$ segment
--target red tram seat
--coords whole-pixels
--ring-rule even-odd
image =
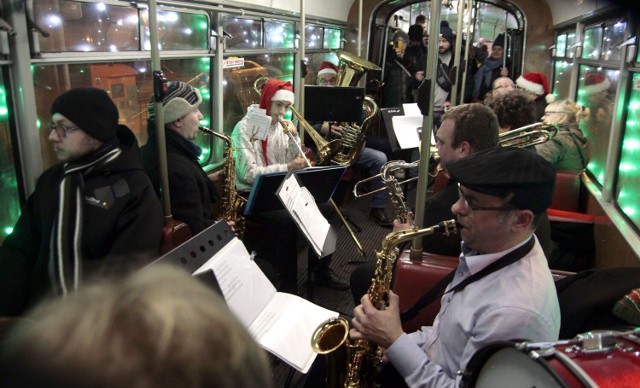
[[[166,253],[190,239],[192,236],[191,230],[187,224],[181,221],[175,219],[171,221],[170,225],[163,227],[160,251],[161,255]]]
[[[581,172],[563,171],[557,171],[556,176],[556,183],[554,191],[553,200],[550,208],[573,212],[577,212],[579,209],[580,185],[580,180]]]
[[[394,279],[394,292],[400,296],[400,311],[404,311],[412,306],[429,290],[456,267],[459,261],[458,257],[441,255],[423,252],[421,261],[410,261],[409,256],[409,251],[405,250],[398,259]],[[442,292],[434,301],[420,311],[419,315],[403,323],[403,330],[408,333],[419,330],[423,326],[432,325],[440,309],[440,300]],[[575,272],[551,270],[555,282]]]

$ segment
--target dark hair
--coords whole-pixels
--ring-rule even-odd
[[[422,39],[423,34],[423,30],[422,26],[418,24],[414,24],[409,27],[408,34],[411,41],[421,41]]]
[[[474,152],[496,147],[498,143],[498,139],[499,129],[497,117],[489,108],[480,104],[465,104],[454,107],[443,115],[442,122],[448,119],[454,121],[454,135],[452,147],[457,148],[464,141],[468,142],[471,146]]]
[[[427,23],[426,22],[427,19],[425,15],[421,14],[419,15],[417,15],[415,19],[415,24]]]
[[[486,102],[488,107],[492,109],[497,116],[500,127],[514,129],[537,122],[535,102],[531,99],[525,91],[519,90],[514,90],[507,93],[489,98]]]

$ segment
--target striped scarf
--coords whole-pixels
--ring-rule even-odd
[[[63,178],[59,187],[59,197],[58,212],[55,218],[50,240],[51,252],[49,263],[49,272],[52,285],[63,295],[78,288],[82,274],[82,253],[81,249],[82,237],[84,190],[84,176],[116,159],[121,155],[122,151],[117,145],[98,150],[91,160],[73,163],[66,163],[63,168]]]

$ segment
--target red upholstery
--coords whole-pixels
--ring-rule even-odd
[[[558,171],[556,174],[556,184],[553,197],[553,200],[550,208],[573,212],[577,212],[579,209],[580,185],[580,172]]]
[[[398,260],[395,274],[394,287],[394,292],[400,296],[400,311],[403,311],[410,307],[431,288],[458,265],[458,257],[440,255],[424,252],[422,258],[422,262],[414,262],[408,259],[408,250],[403,252]],[[402,328],[407,332],[412,332],[417,330],[422,326],[432,324],[440,308],[439,297],[432,303],[423,309],[418,316],[404,323]]]
[[[444,190],[444,189],[447,185],[448,181],[448,177],[447,176],[443,171],[439,171],[435,177],[434,180],[435,180],[433,188],[433,192],[435,193]]]
[[[409,259],[409,250],[403,252],[398,260],[395,274],[394,287],[394,292],[400,296],[400,312],[404,311],[415,304],[416,301],[420,298],[458,265],[458,257],[440,255],[424,252],[422,256],[422,262],[414,262]],[[405,332],[409,333],[418,330],[422,326],[427,326],[432,324],[440,308],[440,296],[435,300],[422,310],[418,316],[402,324]],[[566,276],[574,274],[573,272],[565,271],[551,270],[555,281],[556,281]]]
[[[163,227],[161,243],[161,255],[166,253],[190,239],[192,235],[191,231],[188,225],[181,221],[177,220],[172,220],[169,226]]]

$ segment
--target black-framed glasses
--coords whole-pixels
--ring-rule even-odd
[[[70,127],[60,124],[53,122],[51,122],[47,124],[50,130],[51,131],[55,131],[60,138],[65,138],[68,134],[73,132],[81,128],[77,126],[72,126]]]
[[[337,81],[337,77],[333,77],[329,79],[322,78],[318,78],[318,83],[322,85],[335,85]]]
[[[517,210],[517,208],[513,206],[509,205],[493,207],[485,206],[480,206],[470,205],[467,201],[463,192],[461,188],[461,184],[458,182],[458,193],[459,197],[462,201],[465,207],[469,212],[474,211],[510,211]]]

